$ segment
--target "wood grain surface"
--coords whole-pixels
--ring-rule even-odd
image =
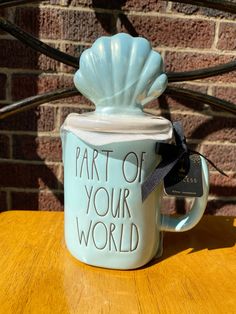
[[[11,211],[0,214],[0,313],[34,313],[38,314],[55,313],[146,313],[176,314],[211,313],[236,313],[236,219],[229,217],[217,217],[205,216],[197,227],[185,233],[165,233],[164,238],[164,253],[162,258],[149,264],[141,269],[129,271],[110,270],[89,266],[75,260],[66,250],[63,235],[63,212],[55,212]]]

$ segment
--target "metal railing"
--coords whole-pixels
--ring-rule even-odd
[[[173,86],[173,82],[180,82],[205,78],[227,73],[236,70],[236,60],[227,63],[212,67],[200,69],[192,71],[180,72],[167,72],[167,74],[169,83],[164,95],[172,95],[170,96],[194,101],[197,103],[202,103],[236,114],[236,105],[225,100],[188,89]],[[52,47],[41,41],[4,18],[0,16],[0,29],[4,30],[31,48],[55,60],[78,69],[79,65],[79,57],[72,56]],[[16,102],[1,108],[0,111],[0,120],[8,116],[53,100],[70,97],[79,94],[79,93],[74,87],[53,91],[39,95],[33,96]],[[225,11],[236,14],[236,5],[235,1],[211,0],[196,0],[170,0],[173,2],[187,3]],[[23,0],[4,0],[0,2],[0,8],[10,7],[32,2],[39,2],[39,0],[33,0],[29,1]]]

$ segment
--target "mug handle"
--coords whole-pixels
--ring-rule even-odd
[[[208,167],[206,161],[203,157],[199,157],[201,158],[202,172],[203,191],[203,195],[201,197],[197,197],[195,198],[190,211],[186,214],[177,218],[168,216],[169,215],[161,215],[161,231],[181,232],[189,230],[193,228],[200,220],[204,213],[207,204],[207,200],[209,192],[209,176]]]

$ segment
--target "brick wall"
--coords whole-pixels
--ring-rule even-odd
[[[78,55],[99,36],[123,31],[135,35],[145,36],[164,57],[167,70],[172,71],[190,70],[214,65],[236,59],[236,16],[214,10],[156,0],[101,1],[97,0],[52,0],[46,3],[22,5],[16,8],[1,10],[1,14],[50,45],[73,55]],[[45,104],[36,109],[15,115],[0,122],[0,210],[18,209],[63,210],[63,169],[61,161],[61,145],[59,137],[59,128],[68,113],[75,111],[80,113],[93,107],[84,97],[73,97],[73,98]],[[182,101],[163,96],[159,101],[153,102],[149,107],[149,111],[165,116],[173,120],[181,119],[189,142],[194,148],[205,154],[228,174],[228,178],[220,175],[211,168],[211,188],[207,212],[213,214],[236,215],[236,174],[235,170],[236,144],[236,116],[212,109],[205,105],[198,105],[191,101]],[[0,31],[0,107],[19,99],[63,87],[71,86],[74,69],[59,63],[35,52],[25,46],[6,33]],[[235,71],[221,76],[180,84],[230,101],[236,104],[236,78]],[[172,212],[185,206],[184,202],[166,198],[166,210]]]

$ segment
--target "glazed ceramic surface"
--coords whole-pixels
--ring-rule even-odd
[[[144,104],[160,95],[164,90],[167,84],[167,79],[164,73],[161,56],[151,48],[150,43],[142,38],[134,38],[126,34],[119,34],[111,37],[103,37],[97,40],[92,47],[82,54],[80,62],[80,69],[76,72],[74,80],[77,88],[87,97],[95,103],[96,109],[94,113],[81,115],[73,114],[68,117],[61,129],[63,148],[65,203],[65,237],[67,246],[72,255],[84,262],[96,266],[121,269],[131,269],[139,267],[145,264],[155,257],[161,255],[162,249],[162,231],[185,231],[196,225],[202,216],[207,202],[208,188],[208,172],[206,162],[201,158],[203,172],[203,196],[194,200],[191,211],[182,217],[176,218],[162,215],[161,211],[163,191],[162,183],[142,202],[141,185],[154,170],[161,160],[161,156],[155,153],[156,142],[169,142],[172,137],[172,125],[168,120],[144,114],[143,109]]]

